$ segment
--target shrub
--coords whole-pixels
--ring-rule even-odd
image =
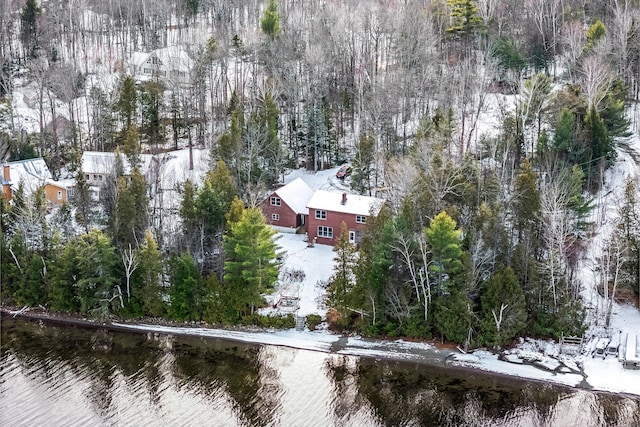
[[[241,321],[242,325],[247,326],[253,325],[264,328],[285,329],[289,329],[295,327],[295,319],[292,314],[288,314],[285,316],[268,316],[255,314],[248,316],[244,316]]]
[[[307,325],[311,331],[315,330],[317,327],[322,321],[322,319],[320,315],[316,314],[311,314],[306,317],[306,321]]]

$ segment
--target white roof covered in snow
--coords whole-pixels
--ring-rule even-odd
[[[322,190],[317,190],[307,204],[308,209],[319,209],[336,212],[359,215],[377,215],[382,207],[384,200],[373,197]],[[343,195],[346,195],[346,203],[342,204]]]
[[[296,214],[308,214],[307,204],[312,197],[314,192],[301,178],[298,178],[288,184],[274,191]]]
[[[25,160],[10,162],[9,165],[11,189],[17,190],[21,182],[26,193],[29,194],[35,191],[40,187],[48,183],[60,187],[65,188],[63,184],[52,180],[51,174],[43,158],[34,158]]]
[[[185,50],[178,46],[168,46],[168,47],[155,50],[151,52],[135,52],[132,56],[130,62],[133,67],[137,70],[151,57],[157,57],[160,63],[158,65],[160,69],[167,70],[174,70],[189,73],[193,65],[193,60]]]
[[[82,156],[81,163],[82,173],[101,174],[109,175],[114,173],[116,158],[116,152],[105,152],[85,151]],[[141,154],[140,157],[141,162],[140,169],[144,175],[149,168],[152,156],[147,154]],[[132,170],[127,157],[122,153],[120,153],[125,175],[129,175]]]

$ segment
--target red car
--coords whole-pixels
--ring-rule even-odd
[[[336,177],[339,179],[343,179],[351,174],[353,168],[349,165],[342,165],[338,171],[337,170]]]

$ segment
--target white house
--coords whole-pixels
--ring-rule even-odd
[[[193,68],[194,62],[188,53],[180,47],[176,46],[165,47],[151,52],[137,52],[133,54],[129,63],[129,72],[139,81],[147,81],[153,78],[157,78],[163,81],[179,84],[185,84],[189,83],[191,69]]]
[[[104,183],[107,177],[115,173],[116,163],[116,153],[110,152],[84,151],[81,160],[81,171],[85,174],[85,178],[89,185],[94,185],[99,186]],[[150,154],[140,154],[141,164],[138,166],[142,174],[145,175],[149,169],[152,158]],[[130,175],[133,169],[130,164],[128,158],[122,153],[120,153],[120,159],[122,166],[124,175]]]

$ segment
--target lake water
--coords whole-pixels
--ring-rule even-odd
[[[54,326],[2,318],[2,352],[0,360],[0,426],[337,426],[640,426],[640,398],[580,390],[469,371],[332,354],[265,345],[248,345],[224,340],[139,334]]]

